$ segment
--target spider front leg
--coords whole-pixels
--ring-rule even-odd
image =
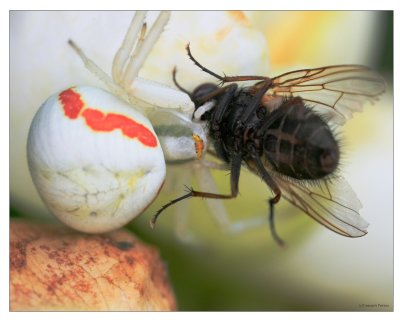
[[[104,82],[112,93],[134,106],[140,108],[143,112],[156,108],[178,110],[186,114],[188,118],[193,114],[194,109],[194,105],[190,98],[186,93],[178,91],[160,83],[138,77],[138,74],[150,52],[153,48],[168,21],[170,17],[170,12],[161,12],[149,32],[144,21],[146,12],[137,12],[132,21],[121,45],[114,58],[112,71],[113,79],[109,76],[89,58],[85,54],[71,39],[69,43],[81,58],[86,68]]]
[[[165,11],[160,13],[149,32],[146,32],[147,27],[145,23],[143,23],[146,12],[138,12],[133,19],[131,24],[127,32],[124,40],[120,48],[116,53],[113,64],[113,76],[115,81],[121,84],[121,86],[127,90],[131,89],[132,82],[137,78],[138,74],[150,52],[159,38],[165,26],[168,22],[171,14],[170,12]]]
[[[194,110],[194,105],[190,98],[186,93],[178,91],[167,86],[150,80],[139,78],[138,74],[153,47],[159,38],[170,18],[171,12],[161,12],[154,23],[151,29],[147,32],[147,26],[143,22],[143,13],[140,13],[138,18],[135,16],[123,42],[114,59],[113,70],[114,79],[124,89],[128,96],[129,102],[139,100],[138,104],[142,106],[146,109],[153,108],[162,108],[178,110],[186,114],[189,118]],[[142,22],[142,26],[139,32],[139,26]]]
[[[112,77],[117,84],[121,83],[124,76],[124,71],[127,63],[131,54],[136,47],[136,53],[143,42],[147,30],[147,26],[144,20],[146,15],[146,11],[138,11],[135,15],[131,22],[130,26],[120,47],[114,57],[112,68]]]
[[[109,75],[104,72],[95,62],[88,58],[82,50],[77,46],[73,40],[69,39],[68,43],[75,51],[81,59],[87,69],[106,85],[112,93],[126,101],[129,99],[125,91],[109,77]]]

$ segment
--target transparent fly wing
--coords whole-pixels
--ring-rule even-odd
[[[295,206],[299,208],[321,224],[333,231],[347,237],[360,237],[366,234],[369,223],[362,218],[359,214],[362,205],[351,187],[344,178],[338,177],[329,181],[325,180],[321,181],[317,184],[303,183],[296,182],[295,180],[287,180],[283,177],[277,175],[274,179],[278,184],[281,189],[283,197]]]
[[[338,65],[336,66],[329,66],[320,68],[299,70],[286,73],[272,79],[271,89],[267,93],[265,99],[270,100],[272,96],[298,96],[302,97],[304,101],[322,113],[328,121],[341,125],[351,118],[354,112],[360,112],[364,103],[367,101],[373,102],[381,94],[385,91],[385,81],[380,75],[364,66],[356,65]]]
[[[200,124],[192,121],[184,114],[172,110],[162,109],[154,109],[146,113],[152,124],[159,140],[164,153],[164,156],[167,163],[187,161],[201,158],[205,153],[207,146],[207,137],[205,128]]]

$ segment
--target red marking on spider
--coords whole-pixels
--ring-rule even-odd
[[[59,98],[63,106],[64,112],[67,117],[71,119],[77,119],[79,115],[84,118],[87,125],[93,130],[99,132],[110,132],[114,130],[121,130],[122,134],[132,139],[136,138],[143,144],[149,147],[157,147],[157,141],[155,135],[147,128],[143,125],[124,115],[115,113],[105,113],[100,110],[91,108],[84,108],[84,104],[79,93],[75,92],[72,88],[70,88],[60,93]]]
[[[69,118],[72,119],[76,119],[84,105],[84,104],[79,94],[72,90],[72,88],[69,88],[59,94],[59,98],[64,108],[65,115]]]

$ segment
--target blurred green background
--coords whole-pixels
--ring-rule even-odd
[[[196,170],[192,165],[169,166],[165,187],[154,203],[127,227],[143,239],[158,248],[166,264],[177,299],[179,310],[227,310],[273,310],[290,311],[313,310],[360,310],[389,311],[393,309],[393,118],[392,78],[393,62],[393,12],[266,12],[245,12],[249,27],[257,29],[266,38],[271,75],[291,70],[299,66],[316,66],[343,63],[357,63],[366,64],[382,73],[388,83],[388,92],[374,107],[368,106],[344,127],[345,157],[342,170],[364,205],[361,213],[371,224],[368,235],[358,239],[345,238],[330,232],[284,201],[277,206],[276,228],[288,245],[283,250],[272,241],[267,224],[267,202],[270,192],[259,178],[243,170],[240,182],[240,196],[235,200],[223,202],[232,220],[265,219],[263,223],[238,234],[224,233],[217,224],[205,202],[200,199],[192,199],[166,211],[160,218],[155,230],[150,230],[149,223],[152,214],[167,201],[183,193],[184,187],[178,180],[182,172]],[[23,148],[26,137],[17,137],[18,129],[29,127],[29,121],[15,113],[22,108],[13,103],[13,95],[16,90],[11,89],[10,113],[11,117],[10,152],[11,216],[35,216],[39,219],[47,219],[50,215],[42,208],[38,208],[23,197],[32,191],[15,184],[22,179],[13,171],[20,171],[21,163],[13,161],[14,149]],[[343,44],[343,38],[337,38],[336,29],[352,32],[350,28],[358,20],[370,28],[353,27],[365,31],[349,35],[348,46],[335,48],[335,43]],[[13,34],[13,28],[21,25],[30,12],[14,13],[11,18],[11,58],[13,54],[13,37],[21,37],[21,28]],[[214,172],[214,176],[220,191],[229,191],[227,172]],[[188,220],[183,239],[176,234],[177,219],[182,222],[186,213]],[[21,61],[11,59],[11,87],[15,84],[12,69]],[[324,53],[328,45],[337,50],[328,55]],[[184,184],[197,186],[196,180],[192,177]],[[388,307],[365,307],[366,303],[371,305],[382,304]],[[353,58],[349,61],[341,59],[347,54]],[[363,38],[352,41],[351,36]],[[29,33],[29,26],[25,25],[25,31]]]

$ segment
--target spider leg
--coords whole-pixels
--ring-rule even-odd
[[[145,38],[135,50],[133,54],[130,58],[126,68],[123,76],[122,83],[124,88],[129,88],[137,76],[139,71],[143,65],[149,53],[158,39],[162,32],[170,17],[171,12],[161,12],[148,33]]]
[[[73,40],[69,39],[68,43],[75,51],[81,59],[85,67],[100,80],[105,84],[106,84],[110,91],[116,95],[121,97],[126,100],[128,99],[125,91],[113,81],[110,76],[106,73],[96,64],[92,60],[88,58],[82,50],[77,46]]]
[[[139,45],[139,41],[143,42],[146,30],[146,25],[147,24],[143,23],[147,12],[145,11],[139,11],[135,13],[128,30],[122,43],[120,47],[114,57],[112,68],[112,74],[113,78],[116,83],[120,83],[122,80],[124,68],[129,59],[129,56],[135,47],[135,45],[137,42],[136,49]]]

